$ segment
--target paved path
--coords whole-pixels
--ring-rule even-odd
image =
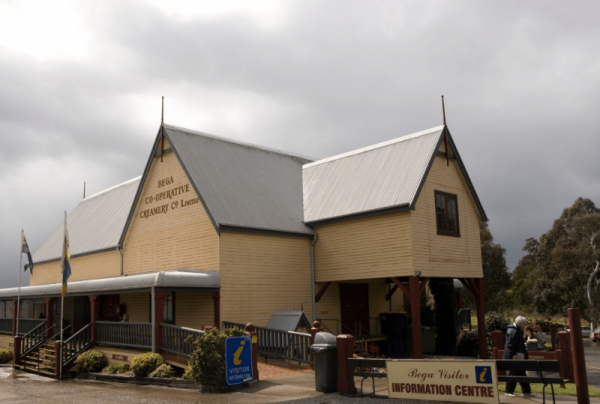
[[[196,390],[189,390],[161,387],[144,386],[81,380],[59,381],[13,370],[8,367],[0,367],[0,404],[9,403],[72,403],[77,404],[100,403],[171,403],[175,404],[186,403],[235,403],[246,404],[275,402],[299,404],[331,404],[335,403],[348,404],[353,403],[357,404],[382,403],[381,398],[359,397],[343,397],[336,394],[325,395],[314,390],[314,373],[303,373],[290,376],[272,378],[234,392],[225,394],[201,393]],[[589,385],[600,389],[600,344],[591,344],[588,340],[585,344],[585,353]],[[541,394],[534,398],[508,397],[501,393],[500,398],[502,403],[527,404],[542,403]],[[387,397],[387,380],[378,378],[374,391],[378,397]],[[557,403],[576,403],[576,398],[571,396],[557,396]],[[388,399],[387,403],[418,403],[415,401]],[[372,393],[372,386],[370,381],[365,381],[365,393]],[[600,398],[592,398],[591,403],[600,404]],[[356,378],[356,385],[360,388],[360,378]],[[427,404],[428,402],[419,401],[420,404]]]
[[[110,403],[147,403],[151,404],[166,403],[180,404],[185,403],[231,403],[248,404],[286,401],[323,395],[314,390],[314,376],[307,374],[267,380],[231,393],[222,394],[202,393],[196,390],[188,390],[164,387],[142,386],[126,384],[79,380],[59,381],[22,372],[3,366],[0,370],[0,403],[38,403],[42,404],[71,403],[75,404]],[[282,384],[281,379],[286,380]]]

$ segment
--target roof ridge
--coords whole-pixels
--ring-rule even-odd
[[[139,176],[121,183],[113,186],[101,191],[94,194],[88,197],[83,199],[80,203],[96,197],[109,192],[115,189],[133,182],[137,180],[141,179],[142,176]]]
[[[164,123],[163,125],[168,128],[182,131],[191,134],[198,135],[217,140],[252,148],[258,149],[264,151],[271,152],[288,156],[293,157],[299,158],[304,160],[315,161],[316,159],[314,158],[298,154],[282,150],[267,147],[247,142],[238,141],[215,135],[178,126]]]
[[[404,141],[412,139],[439,131],[443,129],[444,125],[439,126],[435,127],[407,135],[382,142],[369,146],[347,152],[336,155],[323,159],[319,160],[303,165],[303,169],[313,167],[325,163],[359,154],[387,146]]]

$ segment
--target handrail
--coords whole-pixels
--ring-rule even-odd
[[[28,334],[23,335],[22,339],[25,339],[27,337],[39,328],[44,325],[46,325],[46,322],[44,321],[27,333]]]
[[[162,330],[162,344],[161,349],[164,351],[185,356],[190,357],[193,349],[192,342],[188,339],[191,337],[198,337],[205,334],[205,331],[170,324],[164,323],[160,323]]]
[[[312,343],[312,338],[310,334],[281,330],[272,329],[265,327],[255,326],[255,330],[258,338],[258,353],[265,356],[281,358],[310,364],[311,360],[310,346]],[[244,329],[245,324],[224,321],[223,325],[225,329],[237,327]]]
[[[321,325],[332,333],[334,332],[327,326],[327,325],[322,322],[327,321],[335,321],[336,323],[336,331],[335,335],[339,335],[340,333],[340,327],[342,324],[342,322],[338,319],[327,319],[317,318],[317,321],[321,322]]]
[[[179,326],[172,324],[164,323],[160,323],[160,325],[169,328],[178,329],[192,332],[196,332],[204,334],[205,332],[206,331],[200,330],[199,330],[187,327]]]
[[[74,359],[82,352],[92,345],[91,337],[91,333],[90,329],[93,323],[89,323],[64,342],[62,348],[62,356],[63,368],[70,362]]]
[[[71,341],[72,340],[85,330],[91,327],[93,323],[90,323],[88,324],[74,334],[68,339],[64,342],[65,344]]]
[[[96,324],[104,325],[105,324],[113,325],[117,324],[124,325],[122,324],[129,325],[144,325],[153,324],[150,322],[133,322],[113,321],[96,321]]]
[[[53,339],[62,333],[60,332],[63,331],[63,332],[71,327],[71,325],[69,325],[63,329],[55,334],[51,337],[48,339]]]
[[[133,348],[148,349],[152,347],[152,323],[138,322],[115,322],[97,321],[97,338],[96,342],[103,345],[122,346]]]

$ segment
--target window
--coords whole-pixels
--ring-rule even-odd
[[[172,292],[168,294],[169,295],[165,298],[164,305],[164,322],[170,324],[175,324],[175,292]]]
[[[0,318],[6,318],[6,302],[4,301],[0,301]]]
[[[457,196],[451,194],[435,191],[436,220],[437,222],[437,233],[442,235],[460,236],[458,215]]]

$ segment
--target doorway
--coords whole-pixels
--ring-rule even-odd
[[[340,284],[340,294],[341,312],[342,332],[354,335],[366,335],[370,334],[369,304],[368,297],[368,284]]]

